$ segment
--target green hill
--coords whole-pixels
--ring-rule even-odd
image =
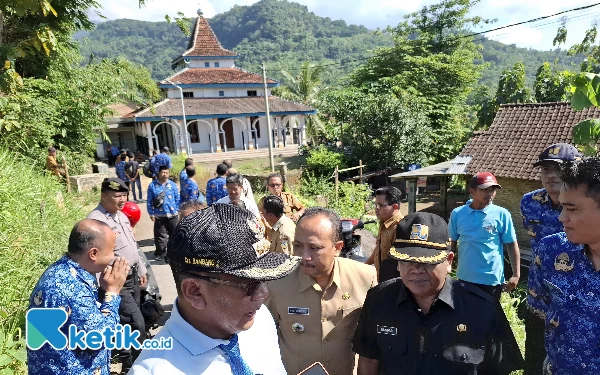
[[[306,6],[283,0],[262,0],[250,6],[235,6],[227,12],[215,16],[209,21],[224,47],[236,51],[241,57],[236,63],[239,67],[258,72],[261,61],[267,61],[271,77],[282,78],[275,70],[297,68],[301,60],[322,63],[343,63],[329,68],[324,82],[334,84],[372,54],[373,50],[380,46],[389,46],[393,42],[386,35],[378,35],[364,26],[349,25],[344,21],[320,17],[309,11]],[[92,54],[96,58],[124,56],[132,61],[146,66],[157,80],[172,74],[170,62],[185,50],[187,39],[175,24],[122,19],[101,23],[86,36],[80,34],[81,52],[87,61]],[[482,38],[479,42],[482,46],[483,62],[491,63],[482,76],[481,83],[491,87],[496,85],[502,70],[513,66],[516,61],[524,61],[530,82],[536,70],[544,61],[557,62],[561,69],[576,69],[582,58],[567,57],[564,51],[540,51],[508,45]]]

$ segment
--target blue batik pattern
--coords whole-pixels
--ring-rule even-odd
[[[166,166],[170,169],[172,168],[172,164],[171,159],[169,155],[165,153],[160,153],[152,158],[151,161],[151,168],[152,174],[154,177],[158,176],[159,170],[161,166]]]
[[[565,233],[561,232],[542,239],[533,250],[533,262],[529,275],[529,287],[528,304],[531,310],[546,320],[545,343],[548,358],[544,373],[558,375],[587,374],[600,374],[600,273],[596,271],[583,246],[572,243],[568,240]]]
[[[149,184],[147,195],[147,209],[150,216],[157,216],[178,215],[180,204],[180,192],[174,181],[169,180],[162,186],[158,180],[154,180]],[[154,198],[159,196],[163,191],[165,192],[163,205],[158,208],[154,208],[153,203]]]
[[[124,181],[129,181],[129,178],[125,173],[126,164],[128,164],[124,161],[120,161],[115,167],[115,171],[117,175],[118,178]]]
[[[561,207],[554,207],[548,193],[545,189],[540,189],[524,195],[521,201],[521,213],[523,217],[523,223],[530,237],[530,243],[533,248],[543,237],[564,231],[563,226],[559,219],[561,211]]]
[[[183,186],[184,181],[188,179],[188,177],[185,167],[180,173],[179,178],[180,182],[180,186]]]
[[[217,177],[207,181],[206,196],[207,205],[211,205],[215,203],[220,199],[228,195],[226,187],[226,181],[225,177]]]
[[[183,182],[181,192],[181,203],[188,201],[197,200],[204,203],[205,199],[204,196],[199,190],[198,184],[192,179],[188,179]]]
[[[68,319],[61,329],[68,337],[68,327],[73,323],[79,330],[88,331],[96,330],[101,331],[108,327],[114,329],[119,322],[119,315],[118,311],[121,297],[117,295],[113,296],[107,296],[102,303],[98,301],[98,284],[95,276],[84,269],[78,264],[65,255],[47,269],[36,285],[30,297],[29,308],[62,308],[68,313]],[[27,350],[28,360],[28,373],[32,375],[45,374],[95,374],[110,375],[109,369],[111,354],[110,350],[105,349],[99,350],[55,350],[47,342],[38,350]]]

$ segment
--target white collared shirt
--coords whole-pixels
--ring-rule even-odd
[[[128,375],[181,375],[185,374],[228,375],[232,374],[228,358],[218,346],[222,344],[227,345],[230,341],[210,338],[198,331],[182,318],[177,309],[177,301],[174,302],[171,316],[155,338],[168,337],[173,337],[173,348],[169,350],[144,350],[135,362]],[[272,317],[266,306],[262,305],[255,315],[254,323],[251,328],[238,334],[238,340],[241,355],[255,375],[282,375],[286,374],[281,358],[276,328]]]
[[[258,208],[255,202],[243,196],[240,196],[240,200],[245,204],[246,209],[250,211],[254,214],[256,218],[260,219],[260,213]],[[231,202],[229,196],[225,196],[217,201],[216,203],[227,204]]]

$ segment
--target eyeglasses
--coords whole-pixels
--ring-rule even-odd
[[[252,280],[248,282],[238,282],[223,280],[206,276],[198,275],[193,273],[185,272],[179,272],[182,274],[186,275],[190,277],[204,280],[220,285],[226,285],[235,287],[246,290],[246,296],[252,296],[258,288],[259,285],[263,283],[263,281]]]
[[[268,186],[272,188],[280,187],[283,185],[281,184],[269,184]]]
[[[374,203],[375,208],[377,209],[381,209],[383,207],[393,206],[390,204]]]

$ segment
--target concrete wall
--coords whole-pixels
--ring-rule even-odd
[[[178,62],[176,70],[180,70],[186,67],[193,68],[206,68],[205,63],[209,63],[210,68],[215,68],[215,63],[219,63],[219,68],[231,68],[235,67],[235,59],[229,58],[231,59],[206,59],[208,60],[200,59],[190,59],[187,65],[184,60]]]
[[[183,88],[183,92],[193,92],[194,98],[215,97],[219,97],[219,91],[224,91],[224,97],[248,97],[248,91],[257,91],[257,96],[264,96],[264,89],[256,87],[244,87],[240,88],[222,87],[216,87],[212,88]],[[179,89],[167,89],[167,97],[171,99],[176,99],[180,98],[180,94]],[[269,94],[270,96],[270,90],[268,90]]]
[[[541,181],[536,181],[507,178],[498,178],[498,183],[503,187],[498,192],[494,201],[495,204],[504,207],[510,211],[513,219],[518,238],[519,246],[522,248],[530,248],[529,240],[529,236],[522,223],[522,216],[520,210],[520,202],[523,195],[528,192],[542,188]]]

